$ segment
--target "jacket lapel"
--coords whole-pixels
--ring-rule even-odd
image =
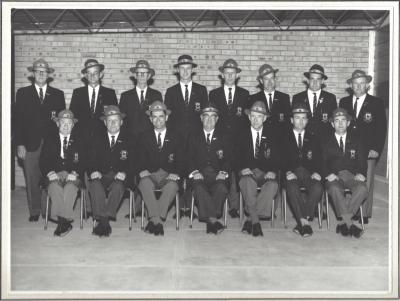
[[[369,94],[367,94],[365,98],[362,106],[359,112],[359,114],[357,118],[357,120],[360,120],[360,122],[363,118],[364,113],[365,115],[365,110],[369,103]],[[352,98],[351,99],[352,101]]]
[[[98,95],[96,102],[96,106],[95,113],[101,114],[103,113],[102,110],[102,98],[103,98],[102,94],[104,91],[103,87],[100,84]]]

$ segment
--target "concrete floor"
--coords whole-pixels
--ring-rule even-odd
[[[73,231],[64,238],[53,238],[54,224],[50,223],[47,231],[43,231],[43,219],[36,223],[29,223],[24,189],[18,188],[12,192],[11,265],[11,290],[24,291],[164,291],[225,291],[240,292],[261,291],[265,292],[280,291],[292,292],[313,291],[333,291],[337,293],[348,291],[364,292],[388,290],[388,203],[377,199],[374,205],[374,217],[366,227],[366,232],[360,240],[342,237],[335,233],[335,218],[331,215],[331,230],[326,230],[326,223],[319,230],[317,221],[313,222],[314,236],[307,238],[302,238],[292,232],[294,221],[288,213],[288,229],[284,228],[279,217],[272,230],[269,222],[263,222],[264,237],[256,238],[241,233],[238,219],[228,219],[228,229],[218,236],[205,234],[205,224],[195,221],[193,229],[189,229],[188,218],[182,218],[180,231],[176,231],[170,213],[164,238],[146,234],[140,230],[140,218],[131,231],[128,230],[128,220],[123,217],[128,211],[128,199],[124,200],[117,217],[117,222],[112,223],[113,232],[110,238],[100,239],[92,235],[91,221],[85,222],[83,231],[79,229],[78,206],[75,211],[76,217]]]

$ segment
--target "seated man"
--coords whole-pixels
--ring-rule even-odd
[[[122,120],[125,116],[117,106],[111,105],[104,108],[104,116],[99,118],[105,122],[106,127],[98,130],[95,134],[93,147],[90,152],[88,171],[89,179],[89,191],[92,203],[93,212],[93,216],[98,222],[92,233],[100,237],[109,236],[111,233],[111,227],[109,223],[109,219],[115,220],[117,209],[122,198],[125,190],[127,179],[132,174],[132,158],[131,153],[133,148],[128,138],[127,132],[121,129]]]
[[[363,230],[355,225],[351,217],[357,213],[361,204],[366,198],[368,194],[366,183],[367,163],[367,153],[365,148],[361,141],[355,137],[352,133],[346,130],[350,124],[351,118],[345,109],[339,108],[333,112],[332,125],[336,131],[328,136],[323,147],[323,174],[327,180],[326,185],[329,194],[332,198],[338,218],[341,220],[337,226],[336,231],[344,236],[352,235],[358,239],[363,234]],[[350,189],[352,193],[350,201],[346,200],[344,189]]]
[[[218,110],[214,104],[210,104],[203,109],[200,117],[204,128],[195,132],[189,138],[189,169],[191,172],[188,178],[193,178],[194,197],[198,202],[199,219],[207,222],[207,233],[212,233],[216,234],[222,231],[224,227],[218,220],[216,216],[221,216],[221,209],[228,192],[228,175],[231,169],[231,148],[228,144],[228,137],[222,133],[220,129],[214,129],[218,120]]]
[[[83,178],[84,168],[83,164],[85,162],[82,145],[82,141],[78,135],[76,130],[72,131],[77,120],[74,117],[73,113],[69,110],[62,110],[54,120],[58,127],[59,131],[52,133],[45,139],[40,159],[40,167],[43,174],[46,175],[48,182],[48,194],[52,202],[52,215],[58,217],[58,225],[54,233],[55,236],[66,236],[72,229],[72,221],[73,207],[81,181]]]
[[[306,129],[309,113],[306,104],[302,103],[298,103],[293,106],[291,121],[293,125],[293,129],[283,137],[283,167],[286,174],[286,183],[288,198],[296,220],[297,226],[292,230],[296,233],[304,237],[311,236],[313,232],[311,227],[308,222],[308,218],[314,215],[315,206],[322,196],[323,190],[321,183],[321,151],[317,138],[310,130]],[[300,189],[302,187],[306,188],[307,195],[305,198]]]
[[[139,138],[139,143],[140,147],[139,152],[139,182],[138,187],[142,194],[142,196],[147,208],[149,221],[145,228],[145,231],[155,235],[164,235],[164,231],[162,222],[166,220],[168,209],[178,190],[178,186],[179,174],[181,174],[181,164],[182,156],[181,152],[183,146],[177,134],[171,130],[166,128],[166,122],[170,113],[166,106],[160,101],[154,101],[145,113],[149,116],[154,128],[146,131],[141,134]],[[154,189],[161,189],[161,195],[157,201]]]
[[[239,185],[245,202],[246,210],[249,214],[249,218],[244,224],[242,231],[255,236],[262,236],[263,234],[259,220],[259,216],[267,216],[271,214],[272,202],[278,190],[277,177],[277,172],[279,164],[278,159],[278,149],[276,139],[273,132],[270,127],[264,124],[268,114],[264,103],[260,101],[256,101],[249,110],[245,111],[249,118],[250,122],[250,127],[244,130],[238,140],[237,147],[237,161],[240,178]],[[260,191],[257,195],[257,187],[260,187]]]

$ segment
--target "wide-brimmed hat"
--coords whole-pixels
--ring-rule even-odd
[[[291,114],[293,116],[295,115],[293,114],[306,113],[308,116],[309,112],[309,111],[306,104],[302,102],[300,102],[295,104],[294,103],[293,108]]]
[[[207,113],[210,112],[218,114],[219,112],[219,111],[216,106],[215,103],[211,102],[209,102],[202,110],[201,114]]]
[[[84,64],[85,67],[81,70],[81,73],[86,73],[86,71],[88,68],[98,66],[100,68],[100,72],[104,70],[104,65],[99,63],[96,59],[88,59]]]
[[[236,69],[237,73],[240,73],[241,71],[242,70],[238,67],[238,63],[233,59],[227,59],[223,64],[223,65],[218,68],[221,73],[223,73],[224,69],[227,68],[232,68]]]
[[[130,68],[130,70],[132,73],[136,73],[136,70],[139,68],[144,68],[148,70],[152,77],[153,76],[155,75],[155,70],[151,68],[150,69],[150,65],[147,60],[138,60],[136,63],[135,67]]]
[[[333,111],[332,116],[330,119],[331,122],[333,122],[335,118],[341,116],[345,116],[348,121],[350,121],[352,120],[352,116],[348,114],[347,110],[343,108],[338,108]]]
[[[308,70],[310,71],[306,72],[303,73],[305,77],[309,79],[311,73],[317,74],[321,75],[324,80],[326,80],[329,78],[325,75],[324,70],[325,69],[321,66],[317,64],[315,64]]]
[[[257,79],[259,79],[266,75],[271,74],[269,73],[274,73],[274,74],[278,72],[280,70],[278,69],[274,69],[271,65],[267,64],[263,64],[259,69],[258,74],[259,72]]]
[[[347,80],[348,85],[349,84],[355,79],[363,77],[366,78],[366,79],[368,83],[372,81],[372,76],[365,74],[367,73],[361,70],[356,70],[352,73],[352,77],[351,78]]]
[[[267,112],[265,103],[261,101],[256,101],[251,107],[250,109],[246,109],[245,112],[248,115],[250,115],[251,112],[254,112],[261,113],[267,116],[267,117],[271,115]]]
[[[71,119],[75,124],[78,121],[74,116],[73,112],[67,109],[64,109],[58,113],[58,116],[53,118],[53,121],[57,122],[58,121],[61,119]]]
[[[103,116],[100,117],[101,120],[106,120],[106,118],[111,116],[116,115],[120,116],[121,119],[125,118],[126,115],[124,113],[120,112],[120,110],[117,106],[113,105],[108,105],[110,106],[104,106],[104,111]]]
[[[169,115],[171,112],[163,102],[159,101],[154,101],[149,107],[149,108],[146,112],[147,115],[150,116],[152,112],[157,111],[164,111],[166,115]]]
[[[54,69],[50,67],[49,66],[48,62],[41,58],[42,59],[39,59],[34,62],[33,61],[33,66],[31,66],[27,67],[27,70],[31,72],[33,72],[39,68],[45,68],[48,74],[49,73],[53,73],[54,71]]]
[[[174,66],[174,68],[175,68],[181,65],[187,64],[191,64],[193,67],[193,68],[197,67],[197,64],[193,62],[193,60],[191,56],[186,54],[179,56],[178,61]]]

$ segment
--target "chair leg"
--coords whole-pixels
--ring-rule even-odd
[[[274,220],[275,204],[275,199],[273,199],[272,202],[271,218],[271,226],[273,229],[274,225]]]
[[[190,221],[190,228],[192,228],[193,220],[194,204],[194,197],[192,194],[191,206]]]
[[[49,195],[47,195],[46,200],[46,206],[45,221],[44,230],[47,230],[48,224],[49,203],[50,199]]]
[[[283,210],[282,208],[283,214],[283,218],[284,228],[287,228],[287,198],[286,200],[287,196],[286,191],[284,188],[282,191],[282,204]]]
[[[243,197],[241,192],[239,192],[239,222],[241,225],[243,218]]]
[[[227,226],[227,222],[228,208],[228,198],[225,199],[224,210],[224,227],[226,230]]]
[[[129,204],[129,231],[133,230],[132,229],[132,209],[133,197],[133,193],[130,189]]]
[[[359,211],[360,209],[360,214],[361,220],[362,230],[365,230],[364,222],[363,217],[363,211],[362,206],[361,204]]]
[[[318,206],[318,219],[319,229],[322,229],[322,225],[321,214],[321,203],[319,202],[317,206]]]
[[[180,213],[179,206],[179,194],[178,191],[175,198],[176,200],[175,209],[176,207],[176,230],[179,230],[179,218],[180,220],[179,213]]]
[[[327,191],[325,191],[326,207],[326,213],[327,227],[328,231],[330,228],[329,212],[329,196]]]
[[[84,194],[83,190],[81,188],[80,193],[80,229],[83,229],[83,206],[85,205]]]
[[[144,227],[144,208],[145,206],[144,201],[142,198],[142,202],[141,206],[142,204],[141,208],[142,206],[141,219],[141,228],[143,231]]]
[[[133,222],[135,223],[137,222],[136,217],[136,213],[135,198],[134,191],[131,191],[132,195],[132,203],[133,209],[132,207],[133,211]]]

